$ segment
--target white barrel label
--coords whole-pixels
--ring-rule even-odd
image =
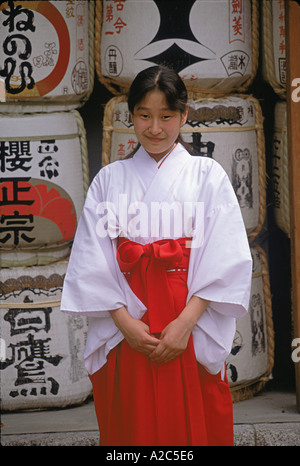
[[[9,99],[28,99],[46,97],[52,98],[56,97],[73,98],[88,91],[89,83],[89,73],[88,58],[89,50],[88,21],[89,1],[13,1],[1,2],[0,9],[0,26],[1,30],[0,51],[0,75],[5,81],[6,92]]]

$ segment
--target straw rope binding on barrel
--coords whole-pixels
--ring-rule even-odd
[[[78,134],[80,141],[81,152],[82,158],[82,164],[83,182],[83,186],[85,195],[86,195],[90,184],[89,170],[88,149],[87,144],[86,131],[83,120],[80,114],[77,110],[71,110],[71,112],[74,116],[76,120],[78,129]]]
[[[290,238],[290,208],[289,203],[290,199],[289,192],[289,173],[288,154],[287,131],[287,123],[286,102],[277,102],[275,109],[275,119],[273,139],[272,170],[273,200],[275,221],[278,227]]]

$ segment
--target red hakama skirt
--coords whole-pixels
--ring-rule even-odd
[[[109,353],[106,364],[90,377],[92,382],[95,407],[100,433],[100,446],[233,446],[233,424],[232,401],[227,378],[222,380],[221,374],[213,375],[197,362],[191,336],[187,348],[180,356],[165,364],[152,363],[148,357],[132,349],[125,339]],[[119,240],[118,253],[118,262],[133,291],[148,308],[142,319],[150,326],[151,332],[157,334],[182,311],[186,304],[187,294],[187,273],[190,249],[185,247],[185,239],[175,240],[162,240],[144,246],[123,238]]]

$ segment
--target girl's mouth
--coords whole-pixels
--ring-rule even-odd
[[[163,141],[164,140],[160,138],[150,137],[152,136],[147,136],[147,139],[152,142],[154,143],[158,143]]]

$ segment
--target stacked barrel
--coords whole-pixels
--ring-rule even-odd
[[[271,85],[277,97],[274,114],[273,146],[272,161],[272,176],[273,198],[274,214],[275,220],[279,228],[290,238],[289,185],[288,172],[287,137],[287,114],[286,91],[286,52],[285,29],[285,5],[283,1],[277,0],[268,1],[264,0],[263,3],[263,72],[265,80]]]
[[[95,54],[97,77],[115,96],[106,104],[103,123],[102,164],[108,164],[129,154],[137,143],[130,119],[125,95],[135,75],[141,70],[156,64],[168,65],[177,71],[184,81],[189,92],[189,113],[188,120],[182,131],[183,138],[193,145],[199,155],[214,158],[223,166],[231,181],[239,201],[247,232],[253,258],[253,274],[252,289],[248,316],[238,320],[235,341],[227,362],[228,375],[233,397],[236,401],[252,395],[263,387],[271,374],[273,362],[273,328],[268,268],[266,254],[257,241],[260,233],[265,228],[266,206],[266,192],[265,147],[262,110],[258,101],[247,92],[257,72],[259,47],[259,4],[257,0],[187,1],[175,0],[171,1],[125,0],[119,1],[96,1]]]
[[[0,59],[0,79],[5,90],[0,103],[0,252],[1,274],[0,279],[1,359],[0,364],[1,386],[1,410],[11,410],[62,407],[83,402],[91,394],[91,384],[83,364],[83,354],[87,331],[87,319],[60,313],[60,299],[71,246],[89,182],[86,134],[83,121],[77,109],[87,101],[93,88],[94,64],[94,2],[76,0],[70,1],[14,1],[1,2],[0,9],[1,40]]]
[[[272,264],[273,315],[275,324],[278,329],[276,333],[276,348],[277,362],[274,372],[275,383],[281,378],[284,384],[293,384],[294,378],[294,369],[290,353],[290,344],[293,332],[293,318],[291,310],[293,306],[293,302],[291,290],[291,249],[290,202],[290,173],[288,150],[287,92],[288,74],[288,63],[286,51],[286,27],[285,8],[288,3],[280,0],[263,0],[262,5],[262,70],[269,98],[265,103],[270,107],[269,114],[269,120],[266,124],[268,135],[268,170],[270,174],[269,187],[269,216],[270,220],[269,235],[270,257]],[[298,88],[294,89],[289,98],[298,102]],[[296,83],[292,82],[291,87]]]

